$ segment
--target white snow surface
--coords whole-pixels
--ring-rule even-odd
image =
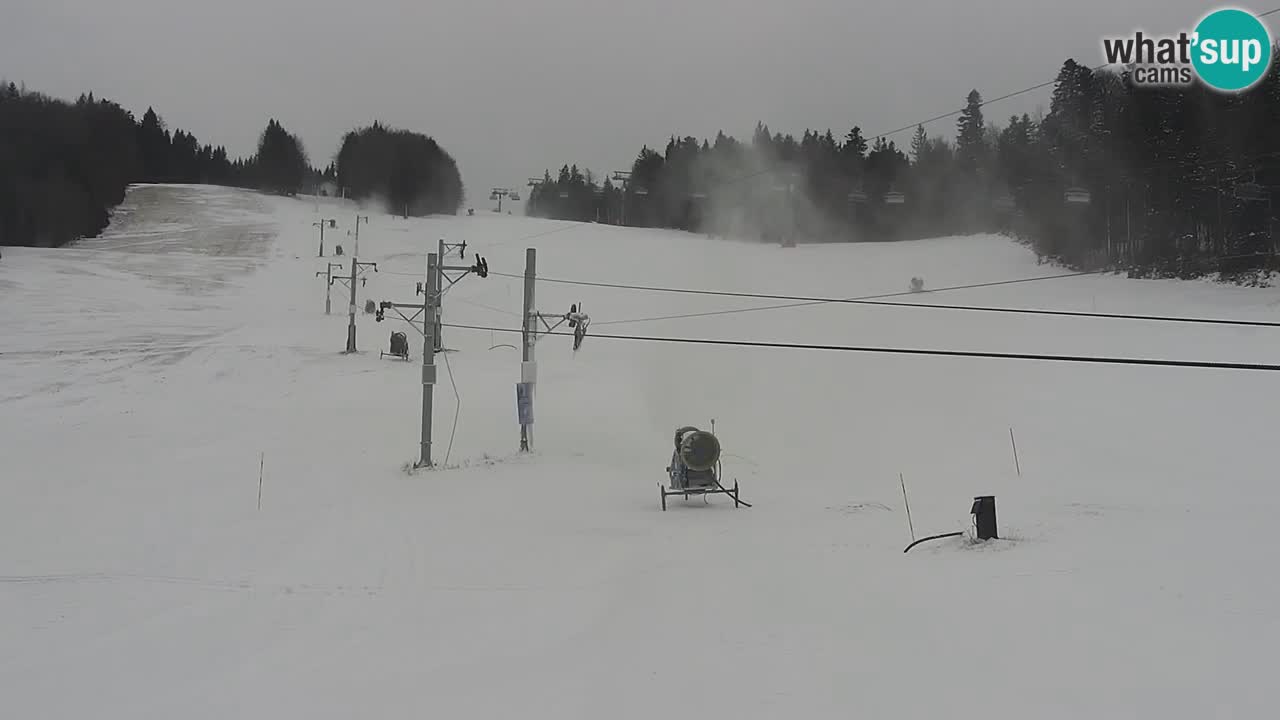
[[[1277,373],[634,342],[593,337],[592,333],[1280,363],[1277,330],[842,305],[819,306],[625,324],[615,321],[780,303],[538,282],[537,309],[561,315],[576,301],[592,320],[581,351],[564,335],[539,342],[534,453],[518,454],[515,388],[519,334],[446,328],[434,412],[436,470],[407,471],[418,453],[422,338],[392,314],[381,324],[362,312],[366,299],[414,302],[426,255],[440,237],[487,256],[491,272],[521,274],[526,247],[537,247],[540,277],[836,297],[900,292],[914,275],[937,287],[1060,274],[1005,237],[975,236],[904,243],[776,246],[660,231],[488,215],[410,219],[374,214],[360,230],[361,260],[379,263],[358,291],[358,355],[344,355],[347,297],[339,285],[327,317],[315,219],[337,217],[325,241],[349,249],[354,207],[202,186],[136,186],[104,237],[56,250],[5,248],[0,268],[0,694],[7,718],[615,718],[1274,717],[1273,655],[1280,638],[1280,588],[1272,523],[1280,508],[1274,461]],[[1280,290],[1094,276],[904,297],[903,301],[1274,319]],[[719,497],[658,503],[675,429],[716,421],[727,482],[737,478],[749,509]],[[464,278],[445,297],[444,322],[518,329],[522,281],[497,275]],[[981,544],[959,537],[912,548],[898,473],[905,479],[916,536],[968,529],[973,496],[995,494],[1002,539]],[[379,358],[393,329],[408,332],[412,362]]]

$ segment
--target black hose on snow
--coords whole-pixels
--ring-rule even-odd
[[[904,549],[904,554],[916,545],[927,541],[952,537],[960,536],[964,534],[961,530],[960,532],[955,532],[931,536],[919,539],[913,542]]]

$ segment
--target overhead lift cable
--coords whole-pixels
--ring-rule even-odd
[[[1069,355],[928,349],[838,345],[782,342],[604,334],[592,334],[592,338],[679,344],[848,352],[994,359],[1011,359],[1077,363],[1234,370],[1280,371],[1280,364],[1202,361],[1074,355]],[[446,323],[445,327],[489,332],[522,333],[521,329],[503,328]],[[564,332],[545,332],[539,334],[572,336]]]
[[[1250,327],[1280,327],[1280,322],[1274,321],[1116,313],[1040,309],[893,301],[883,301],[888,298],[967,289],[971,289],[1103,274],[1111,271],[1090,271],[944,287],[919,292],[909,291],[845,298],[833,298],[639,285],[538,277],[539,282],[652,292],[760,299],[792,300],[797,302],[741,308],[607,321],[598,321],[596,325],[612,325],[700,317],[705,317],[830,304],[847,304],[1014,314],[1111,319]],[[514,278],[515,275],[494,272],[490,273]]]

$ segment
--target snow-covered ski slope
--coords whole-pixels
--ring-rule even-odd
[[[462,280],[445,298],[445,322],[517,329],[521,274],[526,247],[537,247],[540,277],[842,298],[903,291],[916,275],[930,288],[1060,274],[1001,237],[785,248],[677,233],[482,215],[408,220],[374,213],[360,231],[360,259],[380,264],[358,291],[358,356],[344,356],[347,301],[339,285],[327,317],[315,219],[334,216],[349,261],[354,208],[214,188],[136,187],[105,237],[58,250],[6,248],[0,271],[0,683],[5,718],[606,718],[1273,717],[1273,651],[1280,639],[1274,521],[1280,509],[1274,454],[1280,374],[671,344],[588,338],[576,356],[567,336],[540,342],[534,454],[519,455],[514,386],[520,370],[517,334],[447,328],[435,410],[435,457],[453,469],[405,472],[418,453],[421,339],[400,321],[363,315],[365,299],[416,302],[426,252],[441,237],[487,256],[492,276]],[[594,333],[1280,363],[1275,330],[860,306],[818,306],[633,323],[619,321],[775,304],[780,302],[538,283],[537,308],[557,314],[582,301]],[[1274,319],[1280,291],[1087,276],[909,297],[913,300],[1060,309]],[[727,474],[755,507],[735,509],[723,498],[658,506],[675,428],[715,421]],[[973,496],[995,494],[1003,540],[980,545],[956,538],[901,552],[910,540],[899,476],[905,477],[916,536],[967,529]],[[408,331],[413,362],[379,359],[392,329]]]

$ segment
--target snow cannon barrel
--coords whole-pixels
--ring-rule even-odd
[[[679,439],[678,450],[682,463],[688,468],[695,471],[704,471],[712,469],[716,464],[720,455],[720,445],[717,438],[712,433],[691,428],[683,428]]]

